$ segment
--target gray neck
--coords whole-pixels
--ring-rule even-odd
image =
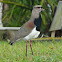
[[[39,12],[35,9],[32,10],[31,19],[34,19],[39,17]]]

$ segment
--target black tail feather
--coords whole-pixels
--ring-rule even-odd
[[[10,45],[13,45],[13,42],[9,42]]]

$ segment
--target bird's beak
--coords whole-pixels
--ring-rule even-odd
[[[45,11],[46,10],[42,8],[41,11]]]

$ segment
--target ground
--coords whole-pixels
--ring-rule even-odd
[[[28,55],[26,59],[26,56],[25,57],[26,54],[26,42],[23,41],[23,42],[20,41],[13,44],[13,46],[9,45],[8,42],[4,41],[1,41],[0,44],[0,62],[62,62],[62,40],[60,41],[56,41],[52,40],[54,41],[40,41],[42,42],[38,41],[34,41],[32,44],[33,51],[34,55],[31,54],[30,45],[30,43],[28,43],[28,52],[27,56]]]

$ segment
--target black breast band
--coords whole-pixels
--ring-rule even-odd
[[[41,16],[41,14],[39,14],[39,18],[38,18],[34,20],[34,24],[36,25],[36,30],[39,31],[40,31],[42,19]]]

